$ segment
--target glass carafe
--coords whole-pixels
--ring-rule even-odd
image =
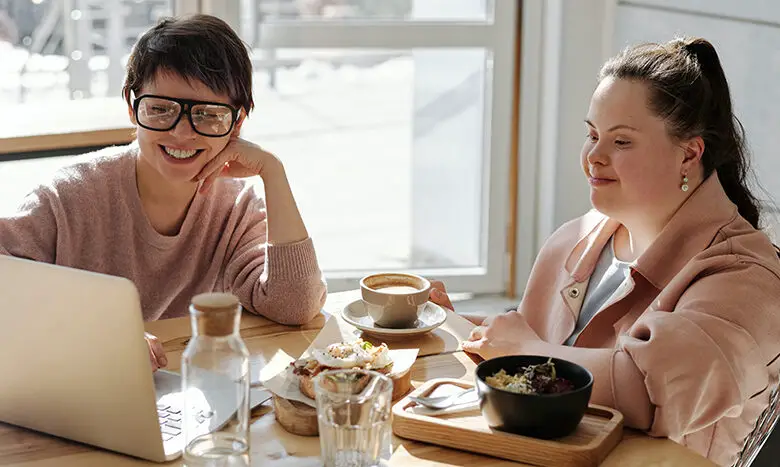
[[[190,309],[192,336],[182,356],[182,388],[184,400],[182,423],[185,446],[183,455],[184,465],[189,467],[204,466],[250,466],[249,431],[249,388],[250,378],[248,350],[239,333],[241,306],[236,296],[223,293],[208,293],[195,296],[191,302]]]

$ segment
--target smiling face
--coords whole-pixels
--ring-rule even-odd
[[[581,163],[589,182],[591,203],[597,210],[624,223],[632,218],[644,216],[661,221],[671,215],[686,195],[680,189],[683,174],[692,174],[697,158],[691,158],[685,143],[676,142],[669,134],[663,120],[652,113],[648,106],[648,88],[641,82],[608,77],[601,81],[593,95],[586,121],[586,138],[581,155]]]
[[[195,132],[187,116],[183,115],[175,127],[167,131],[149,130],[138,125],[132,107],[129,107],[130,118],[137,128],[137,139],[140,150],[139,165],[139,176],[144,177],[150,174],[155,178],[161,178],[173,185],[194,185],[193,179],[207,163],[217,156],[229,143],[231,136],[238,136],[243,119],[240,115],[230,134],[220,137],[207,137]],[[143,85],[138,95],[150,94],[174,98],[222,103],[235,106],[226,95],[216,93],[197,80],[187,80],[173,73],[158,72],[153,79]]]

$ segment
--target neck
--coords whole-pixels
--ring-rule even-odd
[[[701,184],[701,179],[698,174],[693,176],[689,175],[689,190],[685,192],[680,192],[676,198],[672,201],[673,209],[667,211],[657,210],[652,212],[644,211],[634,215],[623,218],[615,218],[622,224],[615,234],[615,254],[619,260],[631,262],[636,260],[648,249],[677,211]]]
[[[616,232],[614,241],[616,258],[622,261],[630,262],[634,261],[638,258],[646,251],[659,235],[666,223],[665,222],[654,223],[644,219],[633,222],[623,223]]]
[[[139,196],[144,204],[162,204],[171,206],[188,205],[194,197],[198,187],[197,183],[185,182],[187,183],[172,183],[164,179],[161,174],[144,162],[143,158],[138,157],[136,161],[136,179]]]

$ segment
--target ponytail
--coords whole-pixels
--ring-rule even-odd
[[[706,110],[704,114],[707,121],[702,136],[705,143],[705,150],[702,160],[705,178],[715,171],[728,197],[737,207],[740,215],[748,221],[755,228],[759,228],[760,212],[758,201],[747,186],[747,179],[749,172],[749,163],[745,144],[744,129],[741,123],[733,113],[729,87],[717,53],[711,43],[703,39],[695,39],[686,41],[685,49],[695,60],[700,67],[703,84],[708,98],[704,102]]]

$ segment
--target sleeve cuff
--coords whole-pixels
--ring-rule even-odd
[[[297,279],[321,274],[316,255],[312,239],[310,237],[296,243],[267,245],[267,260],[268,276],[269,280],[278,279]]]

